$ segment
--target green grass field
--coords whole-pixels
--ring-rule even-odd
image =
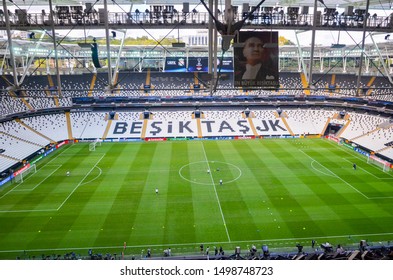
[[[171,247],[174,254],[197,253],[202,242],[206,246],[222,246],[227,253],[232,253],[236,245],[244,250],[253,243],[260,249],[262,244],[267,244],[272,249],[295,248],[296,243],[301,242],[306,248],[314,238],[319,244],[328,241],[333,244],[354,244],[363,239],[373,242],[391,240],[393,236],[393,174],[383,172],[381,168],[367,163],[366,158],[335,143],[320,139],[264,140],[225,141],[196,141],[148,143],[104,143],[91,153],[87,144],[66,145],[38,164],[36,173],[25,178],[23,183],[10,185],[0,189],[0,259],[11,259],[19,257],[59,254],[73,251],[86,256],[89,247],[95,252],[120,254],[123,249],[123,243],[127,242],[126,255],[141,255],[141,251],[151,247],[153,256],[161,256],[164,248]],[[351,167],[355,161],[357,165],[357,171]]]

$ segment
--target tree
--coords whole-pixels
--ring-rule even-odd
[[[279,36],[279,46],[290,45],[294,45],[294,43],[282,36]]]

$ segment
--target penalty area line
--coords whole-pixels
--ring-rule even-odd
[[[58,166],[54,171],[53,171],[42,180],[38,183],[32,188],[26,189],[14,189],[10,191],[19,192],[23,192],[32,191],[34,190],[39,186],[51,176],[63,165]]]
[[[103,154],[101,157],[94,165],[89,171],[78,184],[66,198],[57,209],[57,211],[60,210],[67,201],[78,188],[78,187],[82,185],[83,182],[89,175],[97,166],[102,159],[103,159],[106,154]]]
[[[378,176],[377,176],[374,174],[359,166],[356,167],[358,168],[369,174],[371,176],[372,176],[377,179],[382,180],[393,180],[393,178],[382,178]],[[343,160],[348,161],[346,162],[352,163],[351,161],[346,158],[343,158]],[[368,163],[367,164],[374,168],[376,166],[373,166]],[[378,172],[379,171],[381,170],[377,168]],[[391,176],[390,174],[387,175]]]
[[[370,198],[357,189],[349,183],[347,182],[332,171],[323,165],[307,154],[303,151],[301,150],[298,151],[300,151],[305,155],[312,160],[316,162],[321,166],[327,170],[329,172],[335,177],[343,182],[357,192],[365,198],[367,199],[371,199]]]

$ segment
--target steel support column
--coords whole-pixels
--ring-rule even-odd
[[[9,19],[8,8],[6,2],[6,0],[3,0],[3,6],[5,22],[6,26],[6,30],[8,42],[8,47],[10,54],[10,63],[12,68],[13,74],[13,78],[15,87],[19,87],[19,83],[18,83],[16,67],[15,63],[15,59],[13,51],[12,40],[11,36],[12,36],[10,28],[10,23]],[[5,55],[6,57],[6,52]]]
[[[55,13],[53,9],[52,0],[49,0],[50,15],[49,16],[51,24],[52,38],[54,46],[54,55],[56,72],[57,82],[57,87],[58,95],[61,96],[61,82],[59,68],[58,58],[57,43],[55,30],[54,17],[54,13]]]
[[[367,23],[369,16],[368,17],[369,7],[370,2],[371,1],[367,0],[365,13],[364,14],[363,29],[363,33],[362,42],[360,59],[359,64],[359,69],[356,86],[356,96],[359,96],[360,94],[360,87],[362,70],[364,53],[365,45],[365,40]]]

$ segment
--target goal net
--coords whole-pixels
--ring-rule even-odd
[[[371,164],[373,164],[382,168],[384,172],[387,172],[391,170],[390,166],[391,166],[390,162],[384,160],[374,155],[370,155],[368,158],[367,162]]]
[[[101,146],[102,140],[98,139],[95,140],[95,141],[89,144],[89,151],[95,151],[97,146]]]
[[[14,179],[16,183],[22,183],[26,177],[30,174],[33,174],[37,172],[36,165],[34,164],[30,165],[27,166],[27,167],[20,169],[22,170],[17,171],[15,176]]]

